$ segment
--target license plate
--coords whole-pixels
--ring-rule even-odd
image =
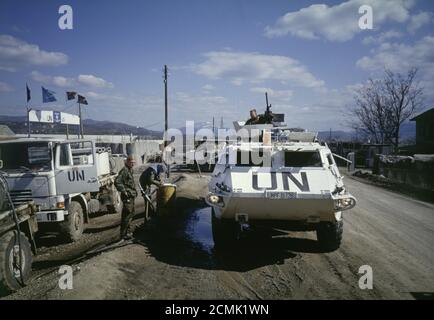
[[[273,199],[294,199],[297,197],[297,193],[295,192],[267,192],[266,194],[266,198]]]

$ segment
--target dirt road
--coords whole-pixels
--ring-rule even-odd
[[[210,209],[204,207],[201,199],[207,192],[207,177],[199,178],[197,174],[182,174],[178,183],[179,209],[175,218],[171,218],[171,224],[157,227],[152,224],[142,227],[140,218],[136,219],[135,243],[93,255],[84,255],[86,251],[116,240],[118,234],[119,215],[100,216],[94,219],[83,240],[73,244],[61,244],[50,238],[42,240],[43,248],[34,265],[34,276],[27,286],[6,299],[249,299],[378,299],[413,299],[419,292],[434,292],[434,206],[430,204],[360,182],[347,177],[346,182],[349,189],[358,199],[358,206],[344,215],[344,240],[340,249],[331,253],[323,253],[317,246],[315,232],[296,232],[274,238],[265,242],[253,239],[246,242],[241,248],[221,253],[214,251],[211,232]],[[73,290],[59,290],[57,269],[63,264],[71,265],[74,269]],[[374,288],[370,290],[360,290],[358,285],[359,277],[358,270],[361,265],[372,266]],[[138,202],[138,212],[143,211],[143,202]]]

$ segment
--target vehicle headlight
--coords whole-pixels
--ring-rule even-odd
[[[224,205],[223,197],[220,196],[212,193],[211,193],[206,197],[206,201],[208,205],[212,206],[216,206],[223,207]]]
[[[350,197],[335,199],[334,202],[335,211],[340,211],[347,210],[353,208],[356,204],[356,200],[354,197],[350,196]]]
[[[210,195],[208,198],[211,203],[216,204],[220,201],[220,197],[216,195]]]

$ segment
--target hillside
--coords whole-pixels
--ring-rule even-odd
[[[83,125],[85,134],[98,135],[103,135],[107,134],[114,135],[129,135],[131,134],[147,138],[162,138],[162,132],[150,130],[142,127],[137,127],[122,123],[106,121],[100,121],[89,119],[83,119]],[[6,125],[15,133],[22,134],[27,133],[26,116],[8,116],[0,115],[0,125]],[[66,132],[66,126],[57,124],[49,124],[31,123],[32,133],[61,134]],[[69,129],[70,134],[78,133],[78,126],[70,126]]]

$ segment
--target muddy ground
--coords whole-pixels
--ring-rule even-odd
[[[207,192],[208,176],[199,177],[197,173],[179,172],[172,175],[178,186],[178,205],[175,215],[169,219],[170,223],[150,223],[143,226],[143,200],[139,199],[136,204],[138,215],[135,221],[134,242],[95,253],[95,250],[118,240],[120,214],[102,215],[93,219],[87,229],[83,239],[73,244],[60,243],[56,237],[45,237],[38,239],[41,248],[33,266],[33,276],[28,286],[4,299],[411,299],[420,297],[422,292],[434,292],[434,205],[375,187],[347,177],[346,182],[349,189],[358,199],[358,206],[344,215],[344,240],[340,249],[330,253],[322,252],[317,244],[315,232],[292,232],[285,234],[277,234],[269,240],[253,236],[247,237],[239,248],[229,248],[223,252],[214,251],[211,229],[211,213],[202,200]],[[58,284],[58,267],[65,264],[70,265],[74,268],[73,290],[60,290]],[[358,271],[361,265],[370,265],[373,270],[373,290],[360,290],[358,284],[360,275]]]

